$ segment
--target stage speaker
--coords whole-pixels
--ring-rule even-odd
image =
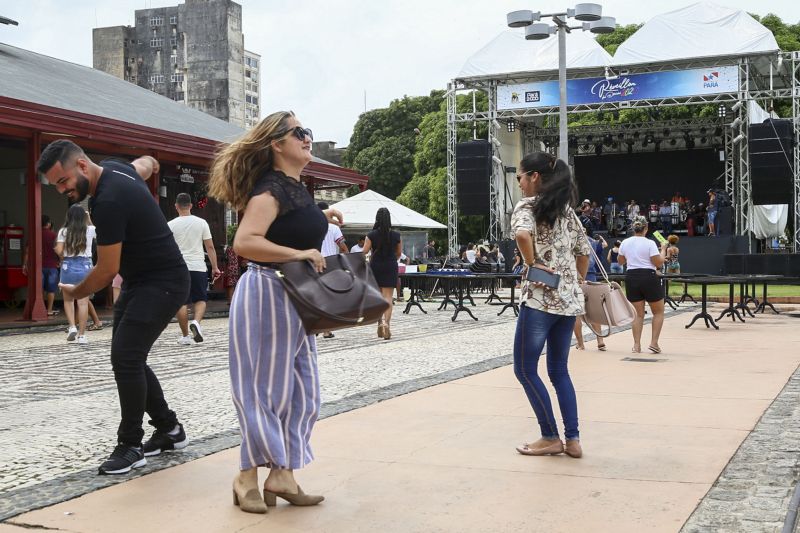
[[[456,144],[456,177],[457,197],[459,213],[463,215],[489,215],[489,186],[491,173],[492,153],[490,142],[484,140],[475,140]]]
[[[749,127],[748,134],[748,144],[751,172],[752,201],[757,205],[772,204],[791,204],[793,196],[792,184],[793,174],[793,134],[791,121],[786,119],[769,119],[760,124],[754,124]]]

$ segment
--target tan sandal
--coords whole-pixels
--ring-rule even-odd
[[[258,489],[249,489],[244,495],[240,495],[237,491],[237,487],[236,480],[234,480],[232,492],[234,505],[239,507],[242,511],[250,513],[263,514],[268,512],[268,507],[259,493]]]

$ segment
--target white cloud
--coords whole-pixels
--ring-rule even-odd
[[[571,4],[555,1],[483,0],[340,0],[335,2],[311,1],[241,0],[246,48],[262,55],[262,115],[280,109],[293,109],[306,125],[314,129],[316,140],[335,140],[341,146],[347,145],[354,124],[364,107],[364,91],[368,109],[386,106],[393,99],[408,95],[426,94],[433,88],[444,88],[469,56],[505,29],[505,14],[510,10],[531,8],[549,12],[562,10]],[[0,41],[69,61],[92,66],[92,27],[132,24],[135,9],[176,5],[176,0],[117,0],[110,2],[95,0],[73,0],[69,3],[58,0],[22,0],[0,4],[0,14],[19,21],[20,27],[0,26]],[[643,22],[662,11],[663,4],[628,0],[607,0],[603,2],[605,14],[617,17],[618,24]],[[788,23],[800,22],[800,3],[786,0],[763,0],[755,6],[749,0],[719,0],[726,6],[754,10],[763,15],[772,11]],[[692,2],[686,1],[669,8],[679,8]]]

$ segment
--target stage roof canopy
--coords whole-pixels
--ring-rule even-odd
[[[518,29],[504,31],[468,59],[457,76],[459,78],[490,77],[496,74],[507,74],[537,71],[550,71],[558,69],[558,39],[554,37],[542,40],[527,41],[524,37],[524,32]],[[587,32],[575,31],[567,34],[567,52],[566,65],[567,69],[604,66],[611,64],[611,57]]]
[[[700,57],[739,56],[777,52],[779,47],[771,31],[757,21],[745,11],[731,8],[705,0],[680,9],[655,16],[620,45],[613,58],[613,65],[674,61]]]
[[[371,229],[375,222],[375,217],[379,208],[385,207],[390,211],[393,227],[400,228],[429,229],[445,229],[446,226],[371,190],[367,190],[330,206],[341,211],[344,218],[344,228],[350,228]]]

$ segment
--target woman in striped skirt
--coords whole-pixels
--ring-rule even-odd
[[[326,264],[319,248],[329,226],[325,215],[343,218],[336,210],[323,215],[300,180],[300,172],[311,159],[312,130],[303,128],[292,112],[278,112],[269,116],[219,153],[212,167],[209,183],[209,195],[243,213],[233,245],[235,253],[249,260],[248,269],[239,280],[231,303],[229,325],[229,351],[232,394],[242,433],[240,471],[233,483],[233,500],[243,511],[263,513],[280,497],[295,505],[315,505],[325,498],[302,493],[292,472],[313,460],[309,439],[319,411],[320,399],[315,338],[304,331],[300,318],[276,274],[282,262],[310,260],[320,272]],[[270,469],[263,487],[263,500],[259,489],[257,471],[260,465]]]

